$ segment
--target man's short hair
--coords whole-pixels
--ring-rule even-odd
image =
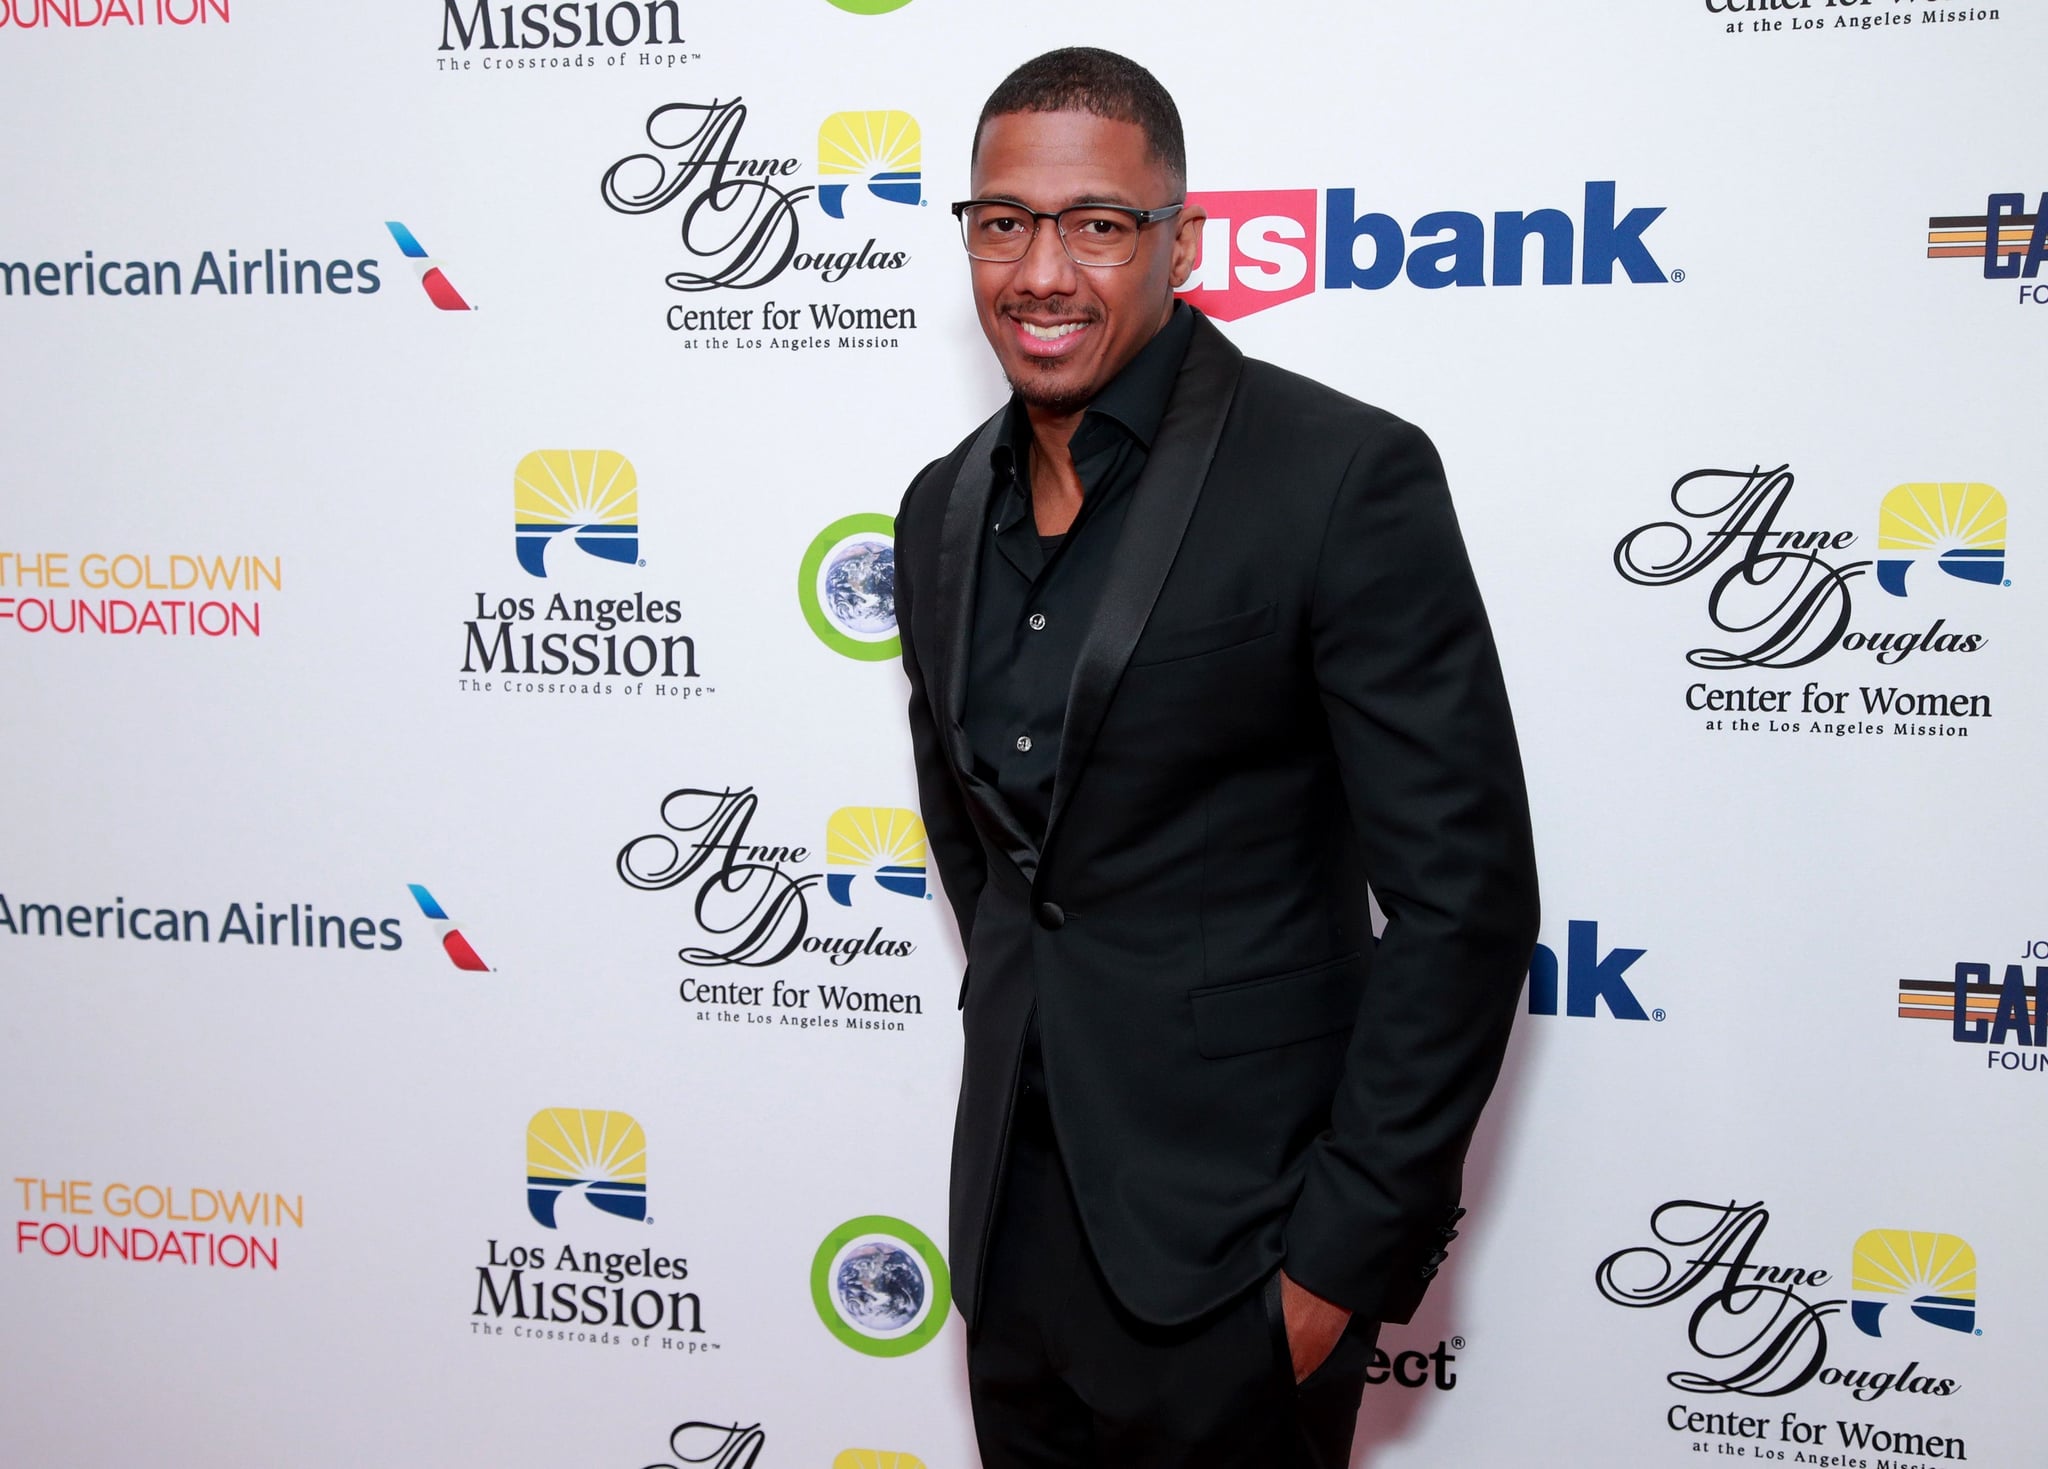
[[[1079,111],[1110,120],[1133,123],[1143,131],[1151,154],[1167,167],[1176,193],[1184,193],[1186,178],[1185,144],[1179,111],[1169,93],[1148,69],[1117,53],[1092,47],[1069,47],[1050,51],[1024,63],[1000,83],[984,105],[976,126],[970,163],[977,157],[983,129],[991,118],[1017,113]]]

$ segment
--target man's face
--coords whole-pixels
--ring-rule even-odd
[[[971,261],[973,289],[980,322],[1011,385],[1031,406],[1077,413],[1141,350],[1171,314],[1173,289],[1186,280],[1199,253],[1202,213],[1185,210],[1141,229],[1135,258],[1117,267],[1078,265],[1066,254],[1052,221],[1043,221],[1024,259],[1007,263]],[[1141,126],[1077,111],[1003,114],[987,121],[971,177],[973,198],[1011,201],[1049,213],[1087,202],[1153,210],[1180,198],[1165,165],[1150,153]]]

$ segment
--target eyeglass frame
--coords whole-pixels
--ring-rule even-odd
[[[1110,203],[1080,203],[1052,212],[1034,210],[1014,199],[974,198],[953,203],[949,210],[961,225],[963,246],[970,259],[987,263],[1016,264],[1027,258],[1037,238],[1041,220],[1053,220],[1063,251],[1075,265],[1093,268],[1120,268],[1136,259],[1138,239],[1134,238],[1131,257],[1114,264],[1081,261],[1073,254],[1060,219],[1067,212],[1106,211],[1124,214],[1132,218],[1139,232],[1147,225],[1173,216],[1187,208],[1185,199],[1152,209],[1143,209]],[[1032,221],[1032,232],[1021,253],[1011,259],[992,259],[975,254],[966,243],[965,213],[969,208],[991,205],[1007,207],[1027,215]]]

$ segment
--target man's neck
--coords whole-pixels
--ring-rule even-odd
[[[1048,536],[1065,534],[1078,516],[1085,493],[1072,460],[1071,443],[1090,405],[1074,409],[1056,409],[1025,403],[1025,412],[1031,431],[1031,501],[1037,533]],[[1171,318],[1173,304],[1170,300],[1154,332],[1132,357],[1133,362]],[[1119,374],[1130,365],[1128,361],[1118,368]]]

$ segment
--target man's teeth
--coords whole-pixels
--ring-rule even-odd
[[[1027,332],[1036,339],[1046,341],[1058,340],[1082,329],[1087,324],[1083,322],[1067,323],[1052,327],[1042,327],[1027,321],[1021,323]]]

